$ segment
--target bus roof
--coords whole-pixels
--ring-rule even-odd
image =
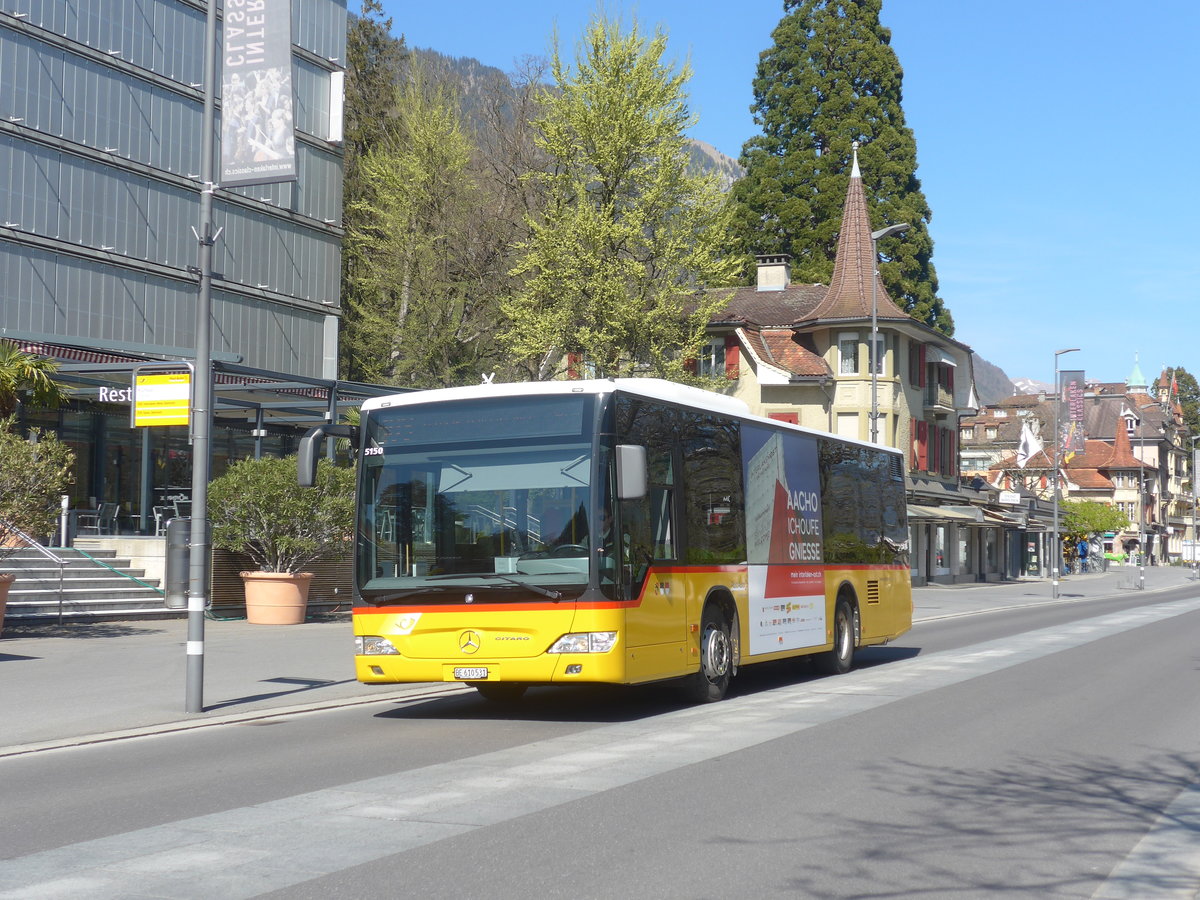
[[[687,406],[698,407],[724,414],[745,417],[749,415],[749,407],[743,401],[713,392],[664,380],[648,378],[604,379],[483,384],[463,387],[423,390],[370,399],[362,404],[363,410],[470,399],[523,396],[573,394],[605,394],[617,391]]]
[[[362,411],[422,404],[482,398],[574,394],[592,394],[597,395],[620,392],[754,421],[765,422],[784,429],[795,430],[891,453],[901,454],[897,448],[819,431],[795,424],[769,419],[753,414],[744,401],[711,391],[654,378],[619,378],[505,383],[487,383],[463,387],[418,390],[387,396],[370,398],[362,404]]]

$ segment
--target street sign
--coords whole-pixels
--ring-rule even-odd
[[[189,424],[189,414],[191,395],[191,374],[186,372],[146,374],[136,374],[134,380],[133,427],[146,427]]]

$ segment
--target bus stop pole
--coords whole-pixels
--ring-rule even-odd
[[[213,233],[212,216],[214,186],[216,45],[217,35],[216,0],[208,0],[204,55],[204,102],[202,124],[201,192],[198,239],[199,287],[196,322],[196,349],[191,422],[192,454],[191,527],[186,654],[186,712],[203,713],[204,631],[211,568],[207,506],[207,490],[210,472],[211,394],[211,297]]]

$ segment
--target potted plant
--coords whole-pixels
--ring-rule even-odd
[[[209,486],[208,501],[213,547],[246,554],[258,568],[240,573],[244,583],[248,621],[257,624],[297,624],[304,621],[311,574],[302,571],[310,562],[341,552],[353,535],[353,471],[323,459],[319,465],[315,488],[300,488],[296,475],[296,458],[247,459],[235,463]]]
[[[53,434],[33,429],[28,439],[17,433],[11,417],[0,418],[0,558],[6,557],[25,544],[24,537],[43,538],[55,532],[61,505],[60,498],[72,482],[74,453]],[[0,572],[0,629],[2,629],[9,588],[15,579],[15,574]]]

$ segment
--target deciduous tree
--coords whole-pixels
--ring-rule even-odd
[[[456,101],[448,85],[429,80],[418,66],[410,65],[404,83],[394,90],[393,125],[360,159],[361,195],[350,203],[345,248],[356,274],[357,290],[349,299],[344,340],[355,373],[362,379],[411,387],[439,387],[478,381],[481,370],[491,367],[499,351],[492,337],[497,321],[495,288],[488,275],[500,268],[495,243],[505,241],[491,230],[485,202],[471,169],[472,147],[459,121]]]
[[[618,23],[598,17],[591,22],[577,47],[573,67],[554,49],[550,66],[554,84],[542,97],[543,113],[537,121],[537,144],[549,161],[549,169],[534,176],[545,197],[545,211],[529,220],[530,236],[521,246],[521,258],[512,272],[523,282],[502,307],[512,322],[502,338],[516,358],[526,363],[530,377],[547,379],[563,372],[577,356],[593,375],[616,376],[638,372],[686,380],[686,360],[697,355],[709,317],[725,298],[708,288],[730,284],[737,262],[727,255],[731,222],[729,207],[713,181],[688,174],[684,132],[694,121],[684,91],[691,69],[664,61],[667,38],[661,31],[645,37],[635,21],[627,32]]]
[[[753,85],[755,122],[764,130],[745,144],[740,161],[747,175],[733,186],[738,207],[739,241],[744,254],[785,252],[793,256],[792,272],[797,280],[825,284],[831,277],[851,163],[852,141],[861,142],[859,156],[863,182],[874,229],[904,222],[911,225],[907,233],[880,241],[880,274],[892,298],[914,318],[952,336],[953,318],[937,294],[938,284],[932,261],[933,243],[927,228],[932,215],[916,174],[916,142],[902,109],[902,70],[890,43],[890,31],[879,23],[881,0],[786,0],[786,14],[773,32],[773,45],[761,55]]]
[[[1062,514],[1062,531],[1067,534],[1086,535],[1101,534],[1107,532],[1119,532],[1131,526],[1128,518],[1118,510],[1106,504],[1094,501],[1080,501],[1064,500],[1059,503]]]
[[[1176,367],[1167,369],[1166,375],[1169,380],[1174,375],[1176,387],[1176,395],[1174,399],[1178,402],[1181,408],[1185,426],[1191,435],[1200,435],[1200,385],[1195,377],[1182,367]]]

